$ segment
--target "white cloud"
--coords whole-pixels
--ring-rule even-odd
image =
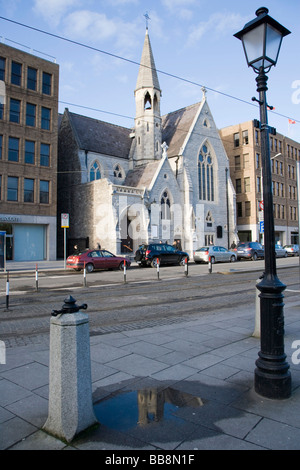
[[[34,0],[34,10],[37,14],[42,16],[46,22],[50,22],[56,25],[58,25],[63,15],[71,8],[77,7],[83,2],[80,0]]]
[[[101,13],[96,13],[91,11],[85,10],[79,10],[72,13],[65,18],[65,30],[67,34],[80,38],[103,39],[111,38],[115,35],[118,29],[117,21],[112,20],[108,19],[106,15]]]
[[[231,13],[215,13],[206,21],[202,21],[193,27],[188,37],[187,45],[192,45],[197,42],[208,32],[211,36],[220,36],[235,29],[240,28],[240,25],[243,24],[243,18],[239,14]]]

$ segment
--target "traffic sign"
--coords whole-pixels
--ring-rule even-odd
[[[260,201],[259,204],[260,209],[263,210],[264,210],[264,201]]]
[[[69,228],[69,214],[68,214],[64,213],[66,214],[61,214],[61,228]]]
[[[260,233],[264,233],[264,221],[260,221],[259,223],[260,227]]]

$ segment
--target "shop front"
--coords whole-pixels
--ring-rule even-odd
[[[23,261],[31,261],[52,260],[56,260],[56,218],[52,217],[31,216],[0,214],[0,231],[6,232],[6,260]]]

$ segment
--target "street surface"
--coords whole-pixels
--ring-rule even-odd
[[[234,263],[220,263],[213,265],[211,274],[207,264],[197,265],[193,263],[189,264],[187,274],[183,266],[160,267],[159,273],[154,268],[140,268],[134,264],[126,272],[126,278],[123,271],[109,271],[93,272],[84,278],[83,273],[61,270],[50,270],[38,272],[38,282],[34,271],[18,272],[9,272],[9,298],[6,294],[7,274],[1,273],[0,278],[0,339],[5,341],[7,347],[17,344],[21,345],[43,340],[48,341],[51,314],[52,310],[60,310],[66,298],[70,295],[75,298],[78,305],[87,303],[91,335],[177,322],[186,317],[199,317],[203,312],[217,315],[218,309],[253,304],[253,323],[255,318],[256,282],[264,269],[264,261],[243,261]],[[277,259],[278,278],[287,286],[283,296],[290,301],[299,297],[299,258]]]

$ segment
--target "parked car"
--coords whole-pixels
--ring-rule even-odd
[[[249,259],[256,260],[259,258],[264,258],[264,249],[262,245],[260,243],[256,242],[242,242],[244,243],[240,243],[236,249],[236,253],[237,257],[238,260],[243,259]]]
[[[216,262],[235,262],[237,259],[237,254],[232,251],[230,251],[225,248],[221,246],[206,246],[198,249],[194,251],[194,262],[197,263],[202,263],[200,262],[208,263],[210,257],[212,264]]]
[[[66,261],[66,268],[72,268],[79,271],[85,268],[87,272],[91,272],[95,270],[117,269],[124,270],[124,259],[126,264],[126,267],[130,267],[131,263],[130,259],[119,256],[117,256],[106,250],[100,250],[96,249],[94,250],[88,249],[76,254],[74,254],[68,257]]]
[[[189,256],[188,253],[181,251],[177,249],[173,246],[168,244],[160,243],[152,243],[148,244],[141,245],[135,254],[135,261],[141,266],[149,266],[156,267],[159,262],[159,265],[180,264],[184,264],[186,259],[189,260]]]
[[[279,245],[275,245],[275,248],[276,258],[285,257],[287,257],[288,256],[287,251],[285,248]]]
[[[298,256],[299,254],[299,245],[295,244],[290,244],[292,245],[285,245],[284,248],[286,249],[288,256]]]

